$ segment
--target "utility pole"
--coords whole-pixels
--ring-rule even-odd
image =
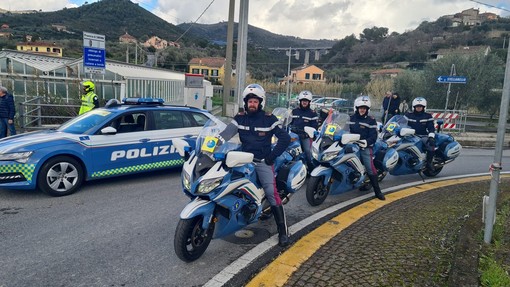
[[[229,11],[227,31],[227,38],[226,57],[225,70],[223,84],[223,96],[222,115],[226,116],[227,103],[230,99],[231,85],[232,66],[233,48],[233,32],[234,20],[235,0],[229,0]]]
[[[490,167],[492,173],[490,187],[488,205],[485,216],[485,224],[484,243],[490,244],[492,238],[493,228],[495,218],[498,189],[499,189],[500,174],[502,167],[502,156],[504,140],[504,136],[506,131],[506,125],[510,100],[510,44],[507,50],[507,55],[505,73],[503,89],[499,117],[495,150],[494,161]]]
[[[238,29],[238,35],[237,58],[236,64],[237,80],[237,94],[239,106],[239,109],[245,105],[242,98],[242,92],[246,84],[246,62],[247,46],[248,24],[248,20],[249,0],[240,0],[239,22]]]
[[[289,47],[288,56],[288,64],[287,77],[286,86],[287,84],[286,91],[286,96],[288,103],[289,106],[290,104],[290,65],[291,59],[292,49],[293,48]]]

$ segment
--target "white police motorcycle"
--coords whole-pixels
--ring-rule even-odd
[[[232,139],[220,145],[218,136],[227,126],[219,120],[210,120],[199,135],[194,150],[185,140],[177,139],[173,140],[173,144],[181,156],[185,158],[181,177],[182,181],[183,191],[191,200],[180,213],[180,219],[174,234],[174,249],[177,256],[183,261],[190,262],[199,258],[206,250],[211,240],[231,234],[245,227],[258,221],[262,213],[264,204],[266,200],[264,191],[257,179],[255,170],[253,154],[240,151],[241,144]],[[291,192],[295,192],[297,187],[292,184],[294,177],[306,177],[306,174],[288,172],[285,189]]]

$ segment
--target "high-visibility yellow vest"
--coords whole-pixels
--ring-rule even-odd
[[[94,97],[96,97],[96,94],[92,91],[89,92],[81,97],[81,106],[79,111],[79,115],[80,115],[87,112],[91,110],[95,107],[94,102]]]

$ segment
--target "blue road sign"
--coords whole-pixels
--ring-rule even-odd
[[[105,50],[103,49],[84,47],[84,66],[99,68],[105,68]]]
[[[467,78],[464,76],[439,76],[437,79],[437,83],[455,83],[466,84],[467,82]]]

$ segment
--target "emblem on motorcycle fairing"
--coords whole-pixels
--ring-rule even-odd
[[[232,207],[232,211],[238,211],[241,205],[241,200],[237,200],[233,205]]]
[[[334,135],[335,132],[337,127],[335,126],[337,125],[328,125],[326,128],[325,134],[328,135]]]
[[[201,150],[207,152],[213,152],[215,147],[216,147],[218,140],[216,137],[208,136],[204,139],[204,141],[201,147]]]

